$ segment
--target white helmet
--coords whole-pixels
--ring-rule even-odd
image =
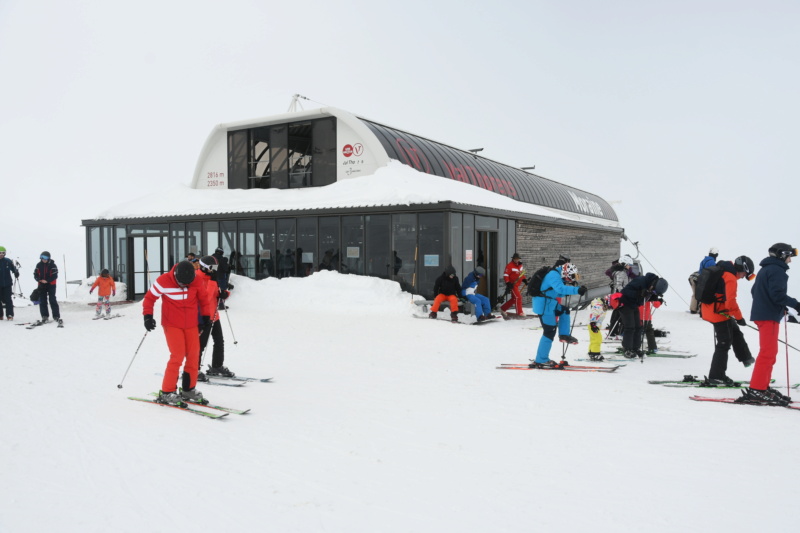
[[[578,272],[578,268],[572,263],[566,263],[561,266],[561,275],[563,280],[568,282],[572,282],[577,281],[581,278]]]
[[[633,260],[629,255],[625,255],[621,257],[620,257],[618,262],[621,264],[629,265],[633,264]]]
[[[709,251],[709,255],[713,255],[715,256],[719,254],[719,251],[717,247],[711,247]]]

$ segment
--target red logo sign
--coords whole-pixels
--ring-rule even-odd
[[[343,147],[343,148],[342,152],[344,156],[350,158],[353,154],[353,146],[349,144],[348,144]]]

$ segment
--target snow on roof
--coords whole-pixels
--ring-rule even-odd
[[[258,212],[345,208],[404,206],[449,202],[558,219],[619,228],[618,222],[553,209],[514,200],[475,186],[420,172],[397,161],[391,161],[388,165],[379,169],[372,175],[344,180],[322,187],[295,189],[242,189],[220,190],[195,189],[185,185],[178,185],[116,206],[97,215],[95,220],[245,213]]]

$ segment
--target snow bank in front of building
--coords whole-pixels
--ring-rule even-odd
[[[240,189],[220,190],[194,189],[185,185],[176,185],[116,206],[97,215],[97,220],[110,220],[128,218],[166,217],[280,211],[432,204],[440,202],[452,202],[551,218],[618,227],[617,222],[548,208],[515,200],[475,186],[420,172],[397,161],[391,161],[388,166],[381,168],[373,175],[343,180],[328,186],[298,189]]]

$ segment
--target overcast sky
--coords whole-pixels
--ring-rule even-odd
[[[387,4],[378,2],[150,1],[126,4],[97,0],[71,2],[0,0],[0,137],[3,190],[1,243],[31,271],[41,250],[68,257],[70,280],[84,276],[82,219],[92,218],[119,202],[158,190],[166,183],[190,182],[202,144],[215,124],[286,112],[295,92],[308,97],[304,109],[328,105],[464,149],[484,147],[483,156],[516,166],[535,166],[538,174],[597,194],[612,202],[629,237],[640,242],[644,254],[675,286],[687,288],[686,278],[713,244],[726,259],[747,253],[758,263],[772,243],[782,240],[799,247],[796,162],[800,123],[797,58],[800,47],[800,3],[789,1],[680,1],[665,3],[630,1],[506,1],[486,2],[419,0]],[[795,271],[790,291],[800,297],[800,274]]]

